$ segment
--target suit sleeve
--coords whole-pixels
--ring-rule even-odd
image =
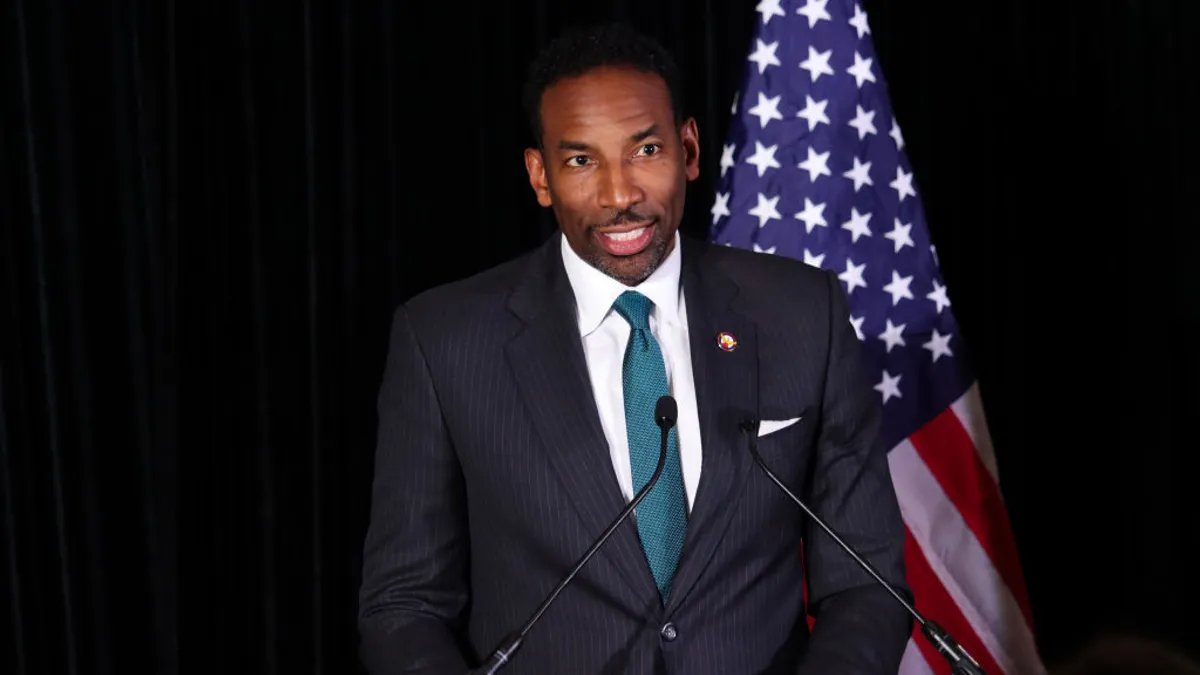
[[[830,345],[809,500],[814,511],[906,598],[912,598],[905,580],[904,551],[905,533],[880,432],[882,410],[864,367],[859,341],[849,319],[847,302],[837,278],[829,272],[830,315]],[[891,675],[896,674],[914,623],[905,609],[850,558],[818,525],[809,522],[804,533],[806,571],[809,590],[809,610],[815,619],[808,649],[798,673],[830,675],[843,673]]]
[[[443,419],[434,385],[406,309],[401,306],[394,315],[385,370],[378,398],[378,427],[369,523],[363,550],[363,575],[359,601],[360,656],[370,675],[416,674],[459,675],[468,671],[454,627],[467,602],[467,540],[463,478]]]

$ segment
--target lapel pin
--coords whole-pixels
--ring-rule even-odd
[[[731,352],[736,348],[738,343],[736,337],[732,334],[728,332],[720,332],[717,338],[717,344],[723,351]]]

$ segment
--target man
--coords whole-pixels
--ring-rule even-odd
[[[617,26],[561,37],[534,62],[526,95],[537,145],[524,154],[530,183],[540,204],[553,210],[562,231],[530,254],[471,278],[423,293],[396,310],[379,402],[380,420],[371,521],[366,540],[360,622],[363,659],[372,673],[463,673],[485,661],[506,636],[518,629],[655,470],[662,435],[654,420],[654,402],[669,393],[679,405],[664,472],[652,491],[549,608],[504,669],[508,673],[741,675],[750,673],[895,674],[912,627],[907,613],[755,467],[739,422],[751,416],[762,419],[758,449],[772,470],[904,593],[904,531],[878,432],[878,402],[860,370],[858,344],[837,277],[801,262],[706,244],[678,235],[687,183],[699,175],[699,139],[694,119],[683,119],[679,76],[665,52],[649,39]],[[804,597],[805,571],[814,630],[809,634]]]

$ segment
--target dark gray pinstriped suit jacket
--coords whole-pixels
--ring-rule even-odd
[[[905,594],[903,559],[904,532],[882,445],[877,441],[878,399],[859,365],[858,344],[836,276],[789,259],[712,245],[682,237],[682,273],[702,433],[703,467],[681,560],[666,607],[661,605],[632,520],[626,521],[548,610],[503,673],[524,674],[674,673],[690,675],[895,673],[912,627],[908,614],[794,506],[755,466],[737,426],[745,415],[801,421],[760,439],[760,451],[770,467]],[[360,605],[361,658],[371,673],[459,674],[482,662],[507,633],[519,627],[624,505],[590,389],[573,302],[556,235],[534,252],[476,276],[423,293],[396,310],[379,400],[379,423],[370,526],[366,535]],[[810,636],[804,614],[800,546],[803,538],[815,627]],[[740,342],[732,353],[716,348],[720,331],[731,331]],[[677,638],[664,640],[661,627],[672,622]]]

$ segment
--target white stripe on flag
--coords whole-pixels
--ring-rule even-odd
[[[896,675],[935,675],[935,672],[926,661],[919,647],[914,640],[910,637],[899,668]]]
[[[984,550],[936,479],[923,462],[911,442],[906,439],[889,453],[889,461],[903,518],[939,580],[987,649],[1005,672],[1035,675],[1046,672],[1036,653],[1036,646],[1018,604]]]
[[[950,407],[969,436],[981,460],[992,476],[993,480],[998,482],[999,478],[996,458],[988,429],[977,382],[974,382],[964,395],[952,403]]]

